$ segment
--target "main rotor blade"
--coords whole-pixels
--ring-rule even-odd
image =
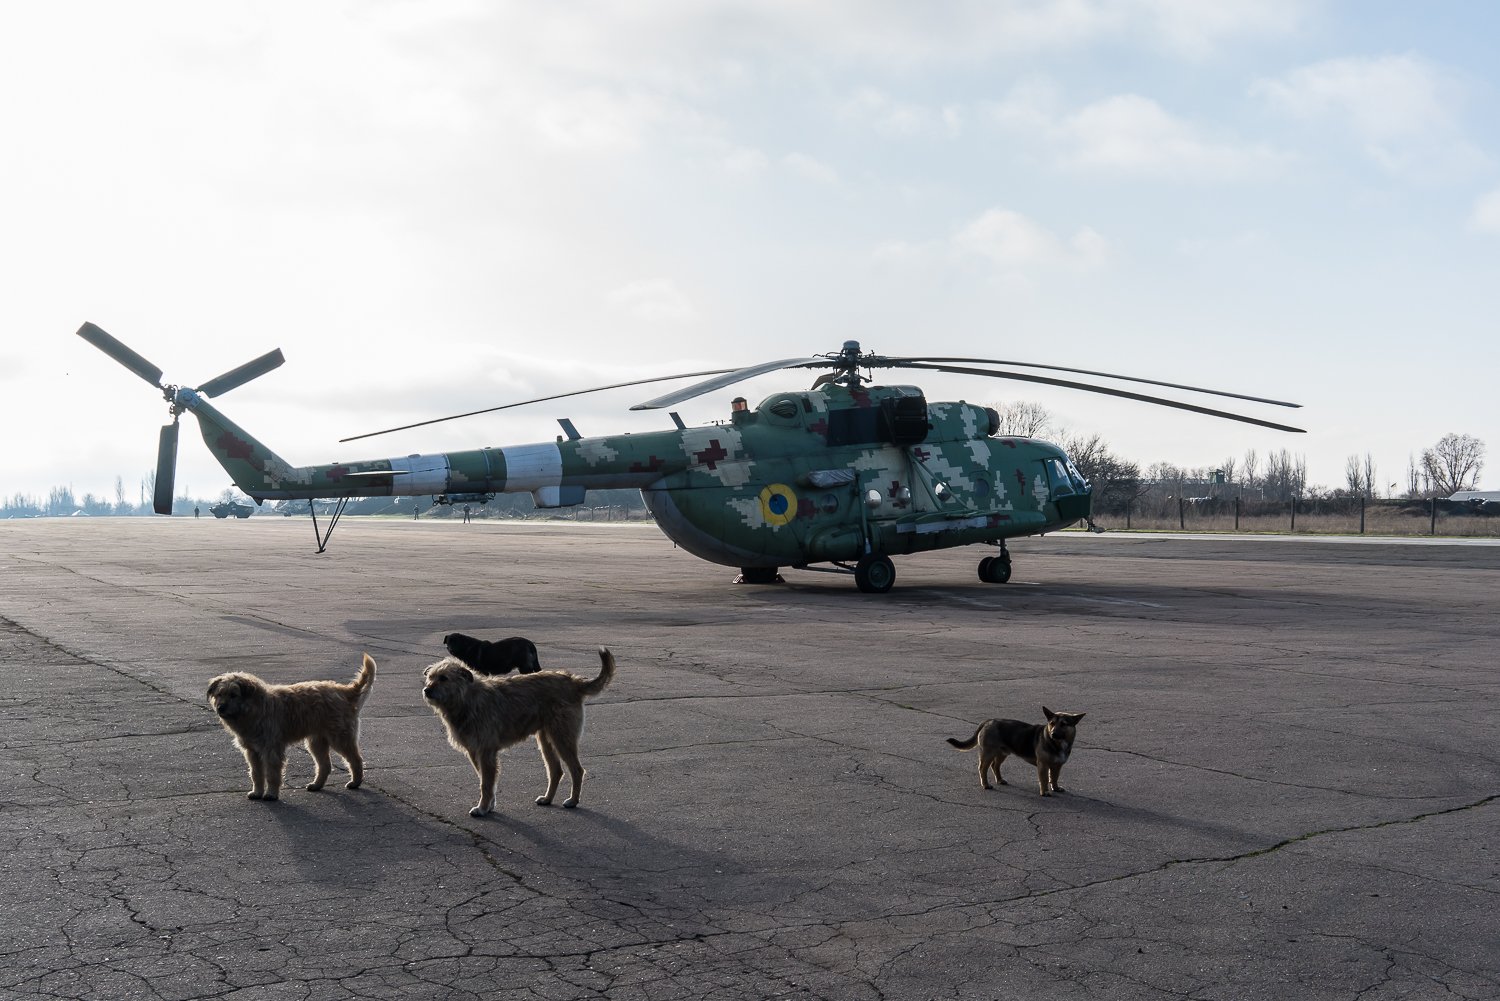
[[[273,370],[283,364],[285,359],[280,349],[278,348],[221,375],[199,386],[197,391],[211,398],[216,397]]]
[[[162,427],[160,432],[153,500],[154,511],[158,514],[170,515],[172,511],[179,424],[175,421]]]
[[[86,322],[77,330],[77,335],[83,338],[146,381],[160,388],[164,388],[161,382],[163,371],[99,327],[91,322]]]
[[[1305,433],[1304,429],[1198,406],[1121,390],[1041,376],[918,362],[911,362],[907,367],[959,374],[986,376],[1069,388],[1134,400],[1246,423],[1286,432]]]
[[[632,411],[664,408],[753,377],[782,369],[829,363],[825,358],[794,358],[762,363],[735,370],[723,370],[724,374],[631,407]]]
[[[341,443],[348,442],[442,422],[543,402],[609,390],[680,378],[686,378],[720,374],[731,370],[711,370],[649,378],[541,397],[455,415],[428,420],[383,430],[340,439]]]
[[[919,362],[948,363],[972,363],[1019,366],[1029,368],[1075,373],[1154,385],[1292,408],[1301,408],[1301,404],[1264,398],[1231,392],[1105,372],[1060,366],[1017,361],[976,358],[944,357],[904,357],[885,359],[897,367],[906,367],[906,363]]]

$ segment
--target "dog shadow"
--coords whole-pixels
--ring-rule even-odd
[[[1080,816],[1087,815],[1110,824],[1129,824],[1148,829],[1162,829],[1188,833],[1216,842],[1224,841],[1253,843],[1259,840],[1255,834],[1240,827],[1217,822],[1200,815],[1168,813],[1146,807],[1119,803],[1103,797],[1076,791],[1070,787],[1064,794],[1044,798],[1036,795],[1033,789],[1029,798],[1031,802],[1047,804],[1048,813],[1063,813]]]
[[[652,893],[661,893],[661,873],[700,873],[708,881],[752,874],[751,868],[727,853],[708,851],[658,836],[629,821],[581,806],[567,809],[530,807],[566,815],[567,825],[528,820],[524,812],[495,811],[482,818],[469,818],[465,828],[493,843],[515,850],[520,842],[527,846],[525,853],[541,864],[575,878],[586,875],[592,882],[606,881],[629,886],[652,886]]]

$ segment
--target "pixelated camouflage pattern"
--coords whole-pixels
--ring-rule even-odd
[[[992,411],[962,402],[928,404],[926,437],[914,444],[837,437],[830,421],[852,417],[859,427],[877,425],[854,412],[875,410],[883,400],[921,395],[914,387],[857,387],[828,384],[809,391],[773,394],[752,410],[736,411],[727,422],[698,427],[397,458],[294,467],[191,391],[183,391],[182,406],[196,414],[206,444],[240,489],[255,500],[530,492],[540,507],[581,502],[587,489],[638,488],[664,533],[688,551],[713,562],[740,567],[794,566],[880,554],[896,555],[1053,531],[1089,516],[1089,491],[1058,446],[1031,438],[991,437]]]

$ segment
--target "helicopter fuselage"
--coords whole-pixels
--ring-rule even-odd
[[[1057,530],[1089,516],[1090,489],[1060,447],[1036,439],[998,436],[995,411],[965,403],[928,403],[917,388],[906,386],[855,386],[828,383],[811,390],[773,394],[755,408],[737,408],[726,422],[696,427],[598,437],[561,437],[552,442],[299,467],[291,466],[191,390],[178,390],[177,405],[197,414],[205,443],[241,490],[256,500],[529,492],[541,509],[582,504],[589,489],[638,488],[662,531],[682,548],[708,561],[741,568],[793,566],[926,551]]]

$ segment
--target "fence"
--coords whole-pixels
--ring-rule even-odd
[[[1166,530],[1212,532],[1405,535],[1410,536],[1500,537],[1500,504],[1478,506],[1439,499],[1374,500],[1363,498],[1303,498],[1290,501],[1266,501],[1232,497],[1211,498],[1151,497],[1129,501],[1093,515],[1096,525],[1105,529]]]

